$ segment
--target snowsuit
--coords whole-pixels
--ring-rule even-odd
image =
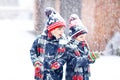
[[[71,40],[68,44],[67,48],[66,51],[67,49],[67,54],[68,56],[66,66],[67,64],[66,69],[66,80],[89,80],[90,72],[89,68],[89,64],[94,62],[95,61],[91,62],[89,61],[88,56],[89,50],[87,44],[84,43],[86,42],[79,42],[75,40]],[[80,54],[80,55],[77,54],[81,53]]]
[[[62,80],[63,72],[63,66],[65,62],[64,59],[67,56],[62,55],[64,54],[66,49],[65,50],[64,44],[61,44],[60,41],[65,39],[62,38],[58,39],[56,39],[53,35],[52,38],[50,38],[46,35],[41,35],[41,36],[37,38],[34,42],[30,51],[31,59],[34,66],[34,64],[37,60],[38,61],[43,65],[41,69],[41,75],[42,73],[44,77],[42,78],[44,79],[41,79],[37,77],[34,78],[37,80]],[[54,62],[57,61],[60,63],[60,68],[58,69],[51,69],[51,67],[50,67],[53,62]],[[59,60],[56,59],[60,58],[59,59]]]

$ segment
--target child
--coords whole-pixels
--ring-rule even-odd
[[[85,37],[87,33],[87,29],[85,27],[82,23],[78,16],[76,14],[72,14],[70,17],[69,23],[70,29],[68,30],[70,30],[69,34],[71,38],[67,46],[67,53],[68,57],[67,59],[66,74],[66,80],[89,80],[90,71],[89,69],[89,65],[90,63],[94,63],[94,62],[97,57],[98,56],[92,53],[92,55],[89,51],[89,49],[85,39]]]
[[[64,31],[65,23],[62,17],[52,8],[48,7],[47,9],[46,7],[45,13],[47,17],[48,20],[47,21],[46,28],[42,34],[35,40],[30,51],[31,59],[33,64],[35,68],[35,80],[62,80],[63,68],[62,63],[64,63],[64,59],[63,61],[62,57],[65,51],[64,42],[63,44],[62,40],[64,41],[63,35],[62,37]],[[56,61],[58,57],[60,61]]]

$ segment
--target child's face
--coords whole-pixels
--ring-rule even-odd
[[[62,26],[60,27],[59,27],[51,31],[51,34],[54,35],[57,39],[61,37],[64,31],[64,27]]]
[[[80,42],[81,41],[85,41],[86,34],[82,34],[80,35],[75,39],[78,40]]]

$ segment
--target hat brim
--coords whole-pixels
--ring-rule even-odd
[[[75,38],[76,38],[80,35],[88,33],[84,30],[81,30],[77,32],[70,37]]]
[[[48,32],[50,32],[56,28],[64,26],[65,28],[65,23],[60,21],[59,21],[57,22],[56,22],[52,24],[47,27]]]

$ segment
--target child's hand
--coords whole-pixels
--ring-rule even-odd
[[[35,69],[35,77],[41,78],[42,79],[43,78],[43,74],[41,74],[41,67],[44,66],[40,63],[37,63],[34,65]]]
[[[72,78],[72,80],[83,80],[83,76],[78,75],[74,75]]]
[[[51,66],[52,69],[56,69],[60,68],[60,64],[58,62],[54,62]]]
[[[91,52],[93,53],[89,53],[88,57],[90,61],[94,61],[98,58],[100,57],[100,53],[98,52]]]
[[[77,56],[80,56],[80,52],[79,51],[75,51],[75,53],[73,53]]]

